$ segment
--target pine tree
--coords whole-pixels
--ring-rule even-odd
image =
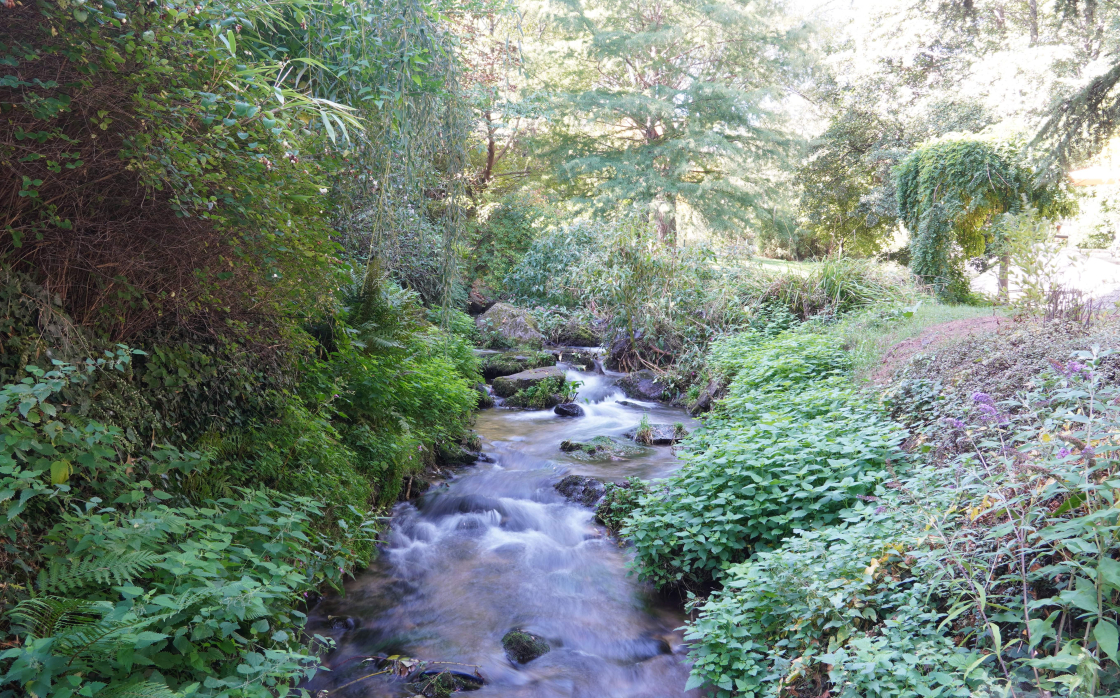
[[[772,196],[782,180],[781,167],[787,162],[791,141],[783,131],[779,111],[782,87],[798,79],[803,62],[801,43],[806,29],[789,21],[777,3],[766,0],[571,0],[567,6],[550,6],[565,29],[563,38],[537,59],[537,69],[546,76],[554,107],[552,152],[559,164],[560,180],[596,213],[609,212],[629,204],[648,207],[664,242],[675,241],[678,216],[685,207],[713,230],[739,230],[772,219]]]

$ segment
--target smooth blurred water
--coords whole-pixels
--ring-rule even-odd
[[[600,435],[618,435],[636,426],[645,412],[652,422],[693,424],[681,410],[626,399],[613,385],[614,376],[567,370],[569,380],[583,381],[578,400],[587,414],[580,418],[561,418],[549,411],[484,410],[475,426],[493,463],[479,463],[431,490],[420,501],[397,506],[385,549],[369,570],[346,585],[346,596],[324,599],[310,614],[308,631],[334,637],[338,647],[324,662],[340,670],[319,675],[306,686],[314,691],[338,686],[373,670],[346,659],[355,655],[388,654],[477,665],[487,684],[473,696],[648,698],[693,695],[683,690],[688,674],[679,628],[685,619],[676,606],[628,573],[629,553],[594,522],[592,510],[567,503],[552,486],[567,473],[588,474],[607,480],[663,477],[678,466],[668,447],[655,448],[646,456],[594,464],[572,460],[557,449],[564,439],[584,440]],[[505,657],[500,638],[513,627],[547,638],[553,650],[526,665],[515,665]],[[401,680],[376,676],[342,690],[336,695],[400,697],[412,695]],[[328,616],[352,616],[355,629],[331,629]]]

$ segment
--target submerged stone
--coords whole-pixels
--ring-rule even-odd
[[[534,660],[550,651],[550,646],[543,639],[518,629],[513,629],[502,638],[502,644],[509,659],[517,663],[524,664]]]
[[[408,684],[408,689],[426,698],[445,698],[456,692],[480,690],[485,682],[481,677],[466,672],[445,670],[443,671],[429,670],[411,678]]]

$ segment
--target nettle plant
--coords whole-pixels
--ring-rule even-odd
[[[849,358],[825,335],[795,330],[767,340],[736,342],[737,359],[725,357],[724,368],[738,367],[728,395],[703,429],[684,441],[683,467],[652,494],[644,497],[623,524],[621,534],[634,542],[639,572],[660,586],[676,586],[697,590],[719,581],[728,568],[757,552],[777,547],[797,529],[839,524],[850,506],[882,492],[890,459],[899,457],[903,430],[851,387],[842,375],[849,367]]]

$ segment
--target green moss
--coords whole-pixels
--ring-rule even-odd
[[[508,657],[513,661],[524,664],[537,658],[550,651],[550,645],[542,639],[520,630],[512,630],[502,638],[502,643]]]

